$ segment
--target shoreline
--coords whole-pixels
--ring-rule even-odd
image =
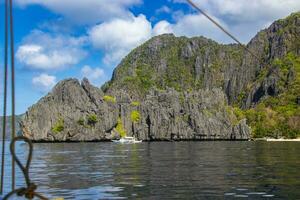
[[[201,139],[203,140],[198,139],[188,140],[190,139],[174,140],[165,140],[161,139],[163,140],[143,140],[142,143],[160,142],[188,142],[186,141],[193,142],[201,142],[218,141],[229,141],[227,142],[233,141],[237,141],[235,142],[242,141],[250,141],[250,139],[237,139],[233,140],[227,139]],[[111,140],[100,140],[82,141],[45,141],[39,140],[41,141],[32,141],[32,143],[107,143],[114,142]]]
[[[276,142],[300,142],[300,138],[293,139],[289,139],[279,138],[280,139],[272,138],[251,138],[249,139],[194,139],[170,140],[146,140],[142,141],[143,143],[150,142],[211,142],[215,141],[234,142],[244,141],[246,142],[248,141],[253,142],[257,141]],[[56,141],[38,140],[39,141],[32,140],[32,143],[109,143],[113,141],[108,139],[102,139],[104,140],[100,140],[80,141],[73,141],[69,140],[63,141]],[[10,142],[10,140],[5,140],[6,142]]]
[[[289,139],[279,138],[278,139],[274,138],[254,138],[253,141],[260,141],[275,142],[300,142],[300,138],[293,139]]]
[[[267,138],[266,141],[271,142],[300,142],[300,138],[294,139],[285,139],[281,138],[279,139]]]

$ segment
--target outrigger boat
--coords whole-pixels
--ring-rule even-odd
[[[111,140],[116,143],[129,144],[140,143],[143,141],[141,140],[136,140],[136,138],[134,137],[122,137],[121,139],[117,140]]]

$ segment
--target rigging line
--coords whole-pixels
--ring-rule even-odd
[[[191,0],[187,0],[188,3],[193,7],[207,18],[213,23],[226,34],[241,46],[248,52],[258,60],[259,60],[258,56],[256,55],[251,51],[243,44],[234,36],[228,31],[224,28],[215,20],[207,14],[201,9]]]
[[[4,98],[3,103],[4,101],[3,108],[3,115],[2,134],[2,152],[1,167],[1,171],[0,194],[4,193],[3,192],[4,178],[5,156],[5,150],[6,130],[6,121],[7,101],[7,86],[8,66],[8,0],[5,0],[5,17],[4,15],[5,23],[5,29],[4,27],[5,32],[5,36],[4,53]]]
[[[42,200],[47,200],[49,199],[43,196],[43,195],[36,192],[37,188],[37,185],[32,182],[29,176],[29,171],[32,158],[33,149],[33,145],[31,141],[31,140],[26,137],[22,136],[18,136],[20,137],[16,137],[11,141],[10,148],[11,154],[13,158],[23,174],[24,175],[26,187],[21,187],[8,193],[3,199],[4,200],[9,200],[11,196],[15,194],[20,197],[23,197],[27,199],[33,199],[36,197]],[[29,148],[28,156],[27,157],[27,161],[25,165],[23,165],[19,158],[17,156],[14,148],[14,144],[18,141],[22,141],[28,144]]]
[[[11,118],[12,126],[12,136],[11,134],[12,140],[16,137],[15,129],[15,79],[14,52],[14,38],[13,19],[13,5],[12,0],[9,0],[10,4],[9,9],[10,7],[10,39],[11,65],[11,103],[12,109]],[[12,158],[12,190],[14,190],[15,186],[15,160],[16,159]],[[15,145],[13,142],[13,146],[12,147],[14,151],[15,149]]]

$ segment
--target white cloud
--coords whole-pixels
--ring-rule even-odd
[[[141,44],[151,37],[152,33],[152,28],[151,24],[144,15],[140,15],[136,17],[132,15],[130,19],[123,19],[117,18],[108,22],[103,23],[95,26],[90,29],[88,33],[91,42],[95,48],[101,49],[105,51],[104,62],[107,64],[115,64],[131,50],[135,47]]]
[[[171,23],[165,20],[160,21],[153,26],[146,18],[144,15],[134,16],[132,14],[130,18],[115,18],[106,22],[97,25],[91,28],[88,32],[89,39],[95,49],[101,49],[104,53],[104,58],[103,60],[106,65],[114,66],[134,48],[141,44],[153,36],[168,33],[173,33],[177,36],[187,36],[189,37],[201,35],[223,43],[229,43],[233,42],[232,40],[201,14],[197,13],[184,14],[183,12],[175,11],[172,16],[176,23]],[[211,16],[217,21],[236,35],[245,43],[249,41],[251,37],[253,37],[258,30],[263,25],[258,22],[252,33],[246,26],[230,26],[228,21],[222,18]],[[166,7],[160,7],[159,12],[167,12],[170,10]],[[209,4],[210,0],[205,3]],[[254,27],[252,24],[250,26]],[[242,27],[242,29],[238,28]]]
[[[89,23],[87,24],[101,22],[107,20],[118,17],[130,17],[131,13],[127,10],[131,7],[142,3],[142,0],[15,0],[16,4],[23,7],[30,5],[40,5],[54,12],[62,15],[66,17],[70,21],[78,23]]]
[[[184,16],[174,24],[172,24],[167,21],[163,20],[159,22],[152,27],[151,22],[148,21],[144,15],[133,16],[129,19],[122,19],[118,18],[92,27],[88,32],[89,38],[94,48],[103,50],[104,54],[104,58],[103,60],[106,65],[112,66],[118,63],[123,58],[134,48],[141,44],[153,36],[154,36],[166,33],[173,33],[178,36],[186,35],[187,36],[196,36],[201,35],[218,40],[221,40],[223,36],[221,31],[212,24],[202,15],[189,14]]]
[[[242,22],[262,20],[273,21],[276,19],[281,18],[287,15],[300,9],[300,1],[298,0],[252,0],[250,3],[249,0],[225,0],[227,1],[221,0],[194,0],[195,3],[206,10],[210,13],[216,16],[221,16],[230,20],[234,22]]]
[[[92,82],[96,82],[100,80],[100,79],[104,77],[105,73],[104,75],[104,70],[100,68],[96,67],[97,68],[93,68],[87,65],[85,65],[81,70],[82,77],[86,77],[87,78]]]
[[[283,18],[293,12],[300,11],[300,0],[251,0],[253,1],[246,0],[194,0],[195,4],[205,11],[211,16],[214,16],[215,18],[220,20],[222,25],[229,28],[226,28],[243,42],[246,43],[261,29],[266,28],[272,22],[278,19]],[[220,42],[234,42],[223,33],[223,36],[218,33],[211,32],[212,38]],[[189,24],[188,21],[193,22],[192,18],[188,18],[187,16],[193,16],[190,14],[182,17],[186,19],[177,18],[177,24]],[[187,28],[178,31],[184,34],[190,35],[191,30],[185,26],[181,26]],[[203,22],[195,21],[193,23],[194,25],[203,26]],[[174,3],[187,3],[186,1],[182,0],[173,0]],[[198,35],[203,34],[203,30],[199,29],[195,30]],[[212,23],[210,22],[206,19],[207,23]],[[203,28],[206,28],[205,24]],[[205,32],[209,33],[210,31]],[[190,25],[187,27],[191,27]],[[206,34],[203,35],[207,36]]]
[[[206,19],[203,15],[197,14],[187,14],[189,15],[185,15],[181,18],[175,23],[171,24],[165,21],[162,21],[155,25],[154,29],[154,33],[157,34],[165,33],[169,33],[171,32],[178,36],[186,36],[190,37],[195,36],[199,36],[201,35],[221,42],[225,42],[224,35],[216,26]],[[218,21],[223,24],[219,19],[215,18],[216,21]]]
[[[87,54],[82,48],[86,41],[85,37],[80,37],[78,38],[59,35],[52,36],[52,35],[40,31],[34,30],[27,36],[25,38],[22,43],[17,50],[16,57],[20,63],[24,64],[28,67],[32,69],[45,70],[62,69],[70,66],[76,64],[84,58]]]
[[[172,11],[172,9],[167,6],[165,6],[165,5],[161,7],[155,11],[157,13],[155,14],[166,13],[171,13]]]
[[[153,31],[153,35],[158,35],[168,33],[173,33],[174,31],[172,25],[167,21],[163,20],[159,22],[154,26]]]
[[[173,23],[163,20],[153,26],[142,13],[135,17],[129,10],[129,8],[142,2],[142,0],[88,0],[84,1],[74,0],[17,0],[17,3],[22,6],[37,4],[44,6],[51,10],[77,22],[90,23],[101,22],[100,24],[92,26],[88,31],[88,39],[94,48],[102,50],[104,54],[103,62],[107,65],[115,65],[134,48],[141,44],[153,36],[165,33],[173,33],[178,36],[198,36],[202,35],[220,42],[225,43],[234,42],[201,14],[195,12],[186,14],[179,10],[170,13],[171,9],[169,7],[163,6],[155,12],[163,12],[171,14],[175,22]],[[243,42],[246,43],[255,35],[258,30],[263,28],[272,21],[285,16],[292,12],[300,9],[300,1],[296,0],[254,0],[250,2],[246,0],[195,0],[196,3],[218,21],[232,33]],[[17,57],[21,62],[35,69],[57,69],[76,64],[83,58],[86,53],[82,48],[85,37],[76,38],[63,36],[53,36],[40,32],[34,34],[34,31],[18,50]],[[187,3],[183,0],[173,0],[174,3]],[[42,37],[36,37],[36,35],[42,35]]]
[[[57,77],[53,76],[43,73],[43,74],[38,75],[40,76],[33,77],[32,82],[33,85],[39,90],[43,92],[49,91],[56,83],[57,81],[56,82],[56,78]]]

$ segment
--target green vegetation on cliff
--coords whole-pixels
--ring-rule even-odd
[[[87,121],[88,125],[92,126],[96,126],[94,125],[98,122],[97,115],[95,114],[90,114],[87,119]]]
[[[64,129],[64,120],[61,118],[57,120],[57,121],[53,126],[51,130],[52,130],[52,132],[57,134],[63,131]]]
[[[242,110],[236,107],[234,108],[234,112],[238,119],[247,118],[248,123],[251,127],[253,132],[253,137],[276,137],[295,138],[300,137],[300,108],[299,104],[300,90],[300,57],[291,53],[282,59],[278,59],[274,60],[273,65],[276,69],[279,69],[279,75],[280,79],[278,83],[279,85],[279,89],[283,92],[277,96],[273,97],[269,97],[263,100],[257,105],[253,108],[245,110]],[[290,74],[293,73],[293,80],[288,80],[292,75]]]
[[[105,102],[114,103],[116,103],[116,98],[112,96],[107,95],[106,94],[103,98]]]
[[[83,117],[81,117],[77,122],[78,125],[84,126],[85,125],[85,121]]]
[[[139,111],[135,110],[133,112],[132,110],[130,117],[131,117],[131,121],[136,123],[137,122],[141,119],[141,117]]]
[[[127,134],[125,129],[124,128],[121,118],[120,117],[117,121],[116,131],[117,131],[123,139],[124,136],[125,138]]]
[[[122,89],[139,97],[143,97],[153,88],[160,90],[165,90],[168,88],[173,88],[178,91],[190,91],[199,89],[205,87],[205,81],[209,81],[212,87],[222,87],[224,83],[224,76],[223,72],[225,66],[230,64],[228,57],[238,64],[242,63],[243,53],[242,48],[236,45],[227,46],[219,44],[209,39],[202,37],[195,37],[191,38],[183,37],[176,37],[171,34],[166,34],[154,37],[142,45],[132,51],[120,64],[114,71],[113,78],[102,87],[103,92],[112,89]]]
[[[148,65],[144,64],[139,66],[135,69],[135,75],[133,76],[128,76],[124,78],[124,83],[128,89],[129,88],[130,88],[141,93],[142,94],[144,94],[154,85],[153,76],[154,73],[152,68]]]
[[[137,107],[138,105],[139,107],[141,103],[138,101],[135,101],[131,102],[131,105]]]

